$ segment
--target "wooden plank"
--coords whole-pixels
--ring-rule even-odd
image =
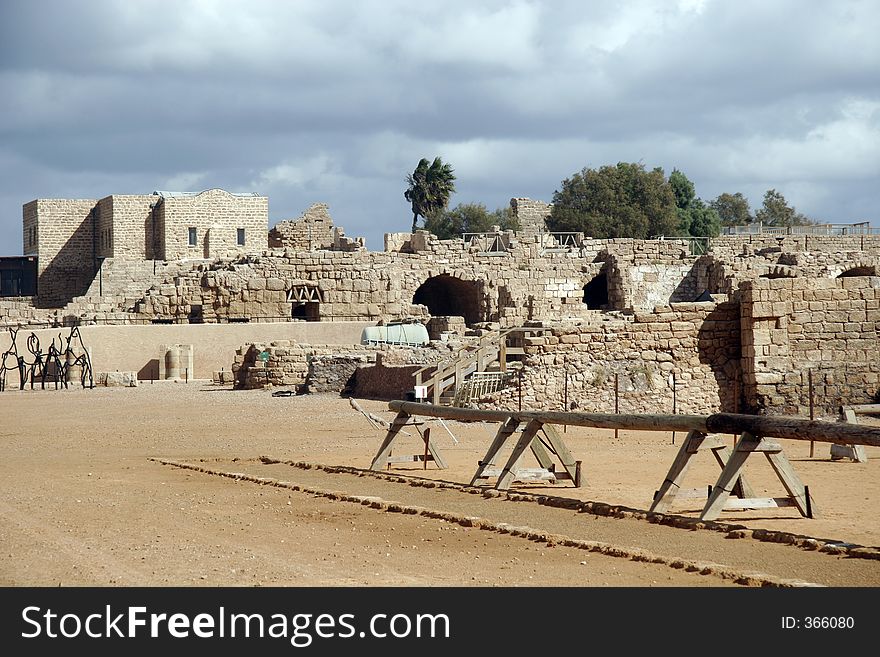
[[[725,504],[724,510],[742,510],[766,508],[776,508],[796,506],[795,501],[788,497],[768,497],[764,498],[747,498],[743,499],[733,498],[729,498]]]
[[[548,424],[544,424],[542,430],[545,434],[553,450],[559,458],[563,467],[572,481],[578,481],[577,472],[577,463],[567,447],[561,436],[554,426]]]
[[[682,482],[690,466],[690,461],[705,436],[702,432],[691,430],[679,449],[673,462],[650,507],[650,512],[665,513],[671,505],[681,487]]]
[[[530,444],[530,448],[542,469],[550,469],[553,465],[553,461],[537,434]]]
[[[517,429],[521,421],[511,417],[506,419],[499,428],[493,440],[484,457],[479,463],[478,468],[471,481],[471,485],[477,485],[487,478],[484,475],[484,470],[494,464],[499,452],[504,444]]]
[[[541,429],[542,423],[537,420],[531,420],[524,429],[497,481],[495,488],[499,490],[507,490],[509,487],[515,475],[515,471],[522,456],[539,430]]]
[[[716,520],[728,500],[734,484],[740,476],[744,465],[753,450],[747,449],[740,449],[741,446],[748,447],[760,441],[753,435],[744,431],[733,452],[725,465],[700,515],[701,520]]]
[[[435,442],[430,436],[427,429],[426,431],[428,456],[433,459],[440,469],[444,469],[449,468]]]
[[[387,459],[402,427],[406,425],[407,421],[411,416],[407,413],[401,410],[391,424],[381,445],[370,466],[370,470],[383,470],[387,464]]]
[[[785,488],[794,501],[802,516],[807,517],[809,516],[807,508],[806,493],[803,484],[799,478],[788,460],[783,453],[764,453]],[[813,518],[818,518],[820,514],[816,505],[811,498],[811,514]]]
[[[732,492],[740,498],[752,498],[756,497],[755,492],[747,482],[744,474],[740,474]],[[724,444],[712,450],[713,455],[720,466],[722,470],[728,461],[731,453],[726,444]]]
[[[688,444],[688,448],[693,453],[705,450],[715,450],[726,447],[726,445],[724,437],[717,434],[713,434],[709,435],[705,435],[701,440],[695,439],[684,441]]]
[[[544,468],[518,468],[513,478],[513,481],[546,480],[554,480],[558,479],[560,474]],[[495,467],[484,470],[483,475],[488,478],[501,476],[504,471],[502,468]]]
[[[854,462],[863,463],[867,463],[867,456],[863,445],[856,445],[831,444],[830,453],[830,458],[835,461],[844,458],[853,460]]]
[[[424,454],[415,454],[411,455],[406,455],[388,456],[385,463],[405,463],[429,461],[434,461],[435,459],[429,454],[426,460]]]

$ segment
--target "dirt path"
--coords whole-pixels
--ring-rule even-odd
[[[880,561],[849,558],[751,539],[732,540],[720,532],[685,530],[629,518],[618,519],[470,494],[455,489],[418,487],[380,478],[258,462],[258,456],[367,468],[382,437],[345,400],[330,396],[274,398],[266,391],[239,391],[195,383],[146,385],[139,388],[7,393],[0,394],[0,411],[6,420],[1,430],[0,493],[0,585],[376,585],[726,586],[737,582],[718,573],[760,574],[778,582],[797,580],[829,585],[872,586],[880,585]],[[800,519],[792,509],[724,515],[723,521],[869,545],[877,544],[878,454],[866,464],[829,462],[825,445],[811,461],[799,453],[806,445],[793,445],[795,466],[823,504],[822,520]],[[563,435],[576,456],[585,462],[586,485],[579,490],[559,484],[530,491],[644,508],[675,454],[670,435],[625,434],[616,442],[606,434],[570,430]],[[451,467],[447,470],[396,469],[400,473],[466,485],[495,428],[488,425],[450,423],[459,443],[437,436]],[[315,494],[334,490],[344,497],[367,496],[442,513],[440,517],[414,513],[389,513],[386,509]],[[188,463],[220,472],[240,472],[290,483],[291,487],[268,486],[161,464],[153,457]],[[688,479],[717,477],[717,466],[709,462],[692,470]],[[497,531],[497,525],[528,526],[535,534],[530,538]],[[707,562],[719,564],[709,575],[689,572],[680,565]],[[390,419],[386,403],[362,401],[364,408]],[[479,517],[488,530],[451,521],[458,517]],[[768,473],[755,472],[753,487],[774,484]],[[534,539],[548,533],[570,539],[570,545]],[[661,564],[631,560],[634,552],[667,560]],[[583,549],[601,543],[608,550]]]

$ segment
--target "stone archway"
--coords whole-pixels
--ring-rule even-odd
[[[838,275],[838,278],[865,276],[873,276],[877,275],[877,267],[870,265],[860,265],[844,271]]]
[[[608,281],[607,275],[604,272],[597,275],[583,287],[583,303],[586,304],[588,309],[597,310],[607,309],[609,304]]]
[[[460,316],[464,318],[466,324],[470,325],[483,321],[480,300],[480,287],[478,282],[463,280],[447,274],[441,274],[429,278],[416,290],[413,299],[413,303],[426,306],[432,316]]]

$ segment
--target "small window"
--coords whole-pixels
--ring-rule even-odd
[[[197,246],[197,229],[194,227],[188,227],[188,242],[189,246]]]
[[[241,228],[237,228],[237,243],[240,247],[245,245],[245,229]]]

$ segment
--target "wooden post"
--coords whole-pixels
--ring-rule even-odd
[[[809,412],[810,420],[814,421],[814,397],[813,374],[813,370],[809,368],[808,373],[809,397]],[[810,458],[814,457],[814,441],[810,440]]]
[[[567,361],[567,357],[564,357],[564,406],[563,411],[566,412],[569,410],[568,405],[568,382]],[[567,424],[563,425],[564,429],[564,433],[567,433]]]
[[[616,372],[615,375],[614,393],[615,399],[615,415],[619,414],[619,382],[618,375]],[[615,439],[617,439],[619,435],[619,430],[615,427]]]
[[[424,429],[423,436],[425,447],[424,454],[423,469],[427,470],[427,466],[429,454],[430,436],[430,427]]]
[[[675,415],[677,414],[677,389],[675,373],[674,370],[671,374],[672,379],[673,405],[672,413]],[[675,445],[675,430],[672,433],[672,444]]]
[[[523,372],[522,365],[519,369],[518,378],[518,409],[521,413],[522,409],[522,380]]]
[[[739,413],[739,405],[741,393],[740,386],[739,370],[735,371],[734,384],[733,407],[733,413],[735,414]],[[731,445],[735,448],[737,438],[737,434],[731,434],[733,445]]]

